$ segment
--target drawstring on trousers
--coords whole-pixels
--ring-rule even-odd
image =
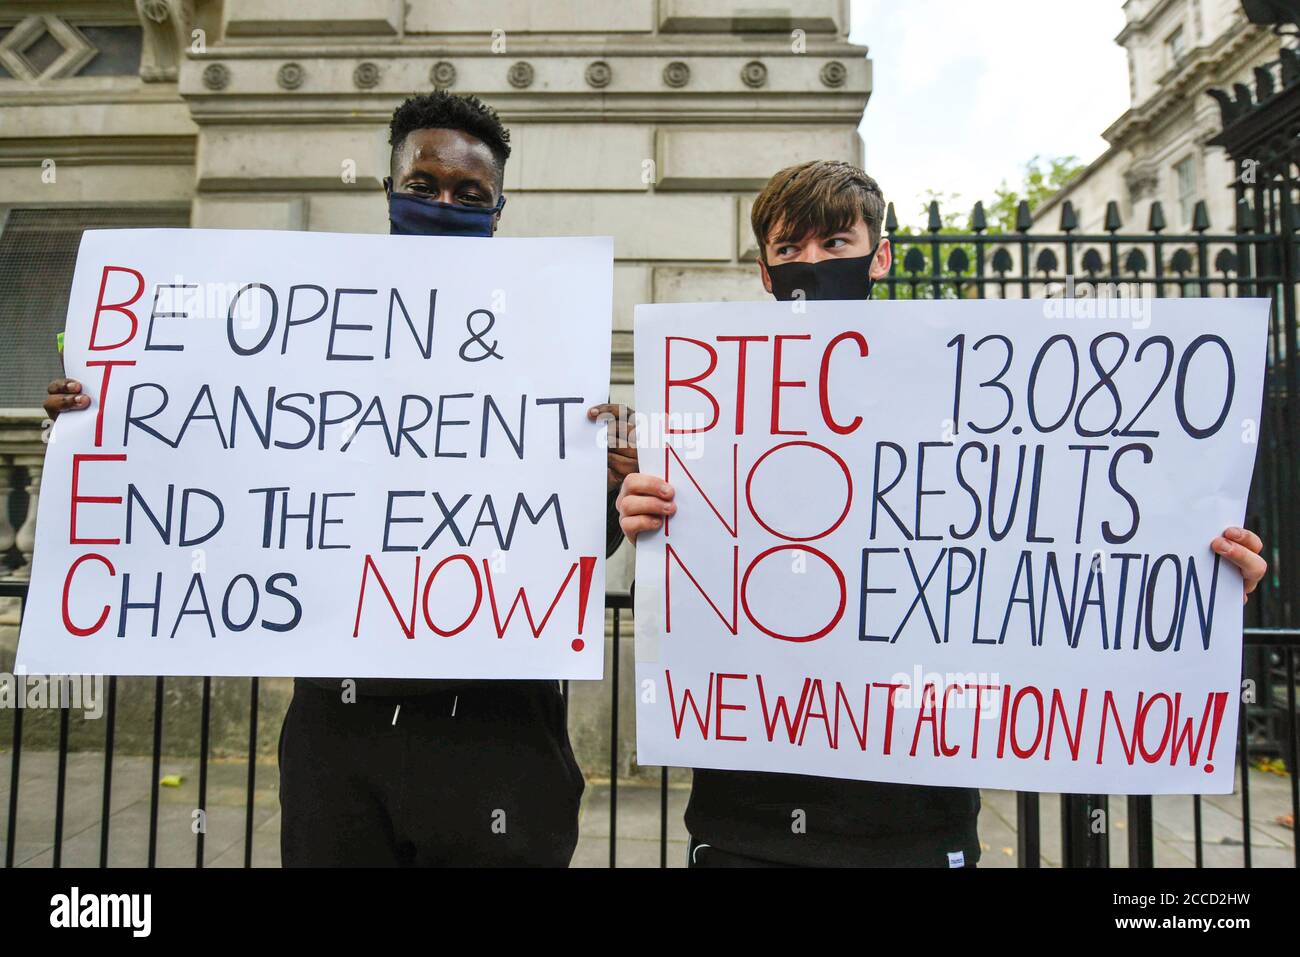
[[[392,726],[396,726],[401,706],[399,703],[395,708],[391,723]],[[458,705],[459,696],[455,695],[453,699],[453,703],[451,711],[451,717],[455,717]]]

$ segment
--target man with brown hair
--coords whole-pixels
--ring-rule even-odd
[[[890,242],[881,235],[886,204],[879,186],[870,176],[846,162],[814,161],[781,170],[772,177],[752,206],[751,223],[759,251],[759,268],[765,290],[779,300],[804,300],[869,299],[874,281],[888,273],[891,260]]]
[[[974,866],[981,855],[976,824],[981,802],[976,789],[893,784],[790,774],[697,769],[684,821],[690,834],[690,866],[727,867],[770,866]],[[869,299],[873,283],[888,273],[891,260],[890,240],[881,237],[885,202],[878,184],[861,170],[844,162],[815,161],[784,169],[773,176],[753,205],[751,221],[759,251],[758,265],[764,288],[778,300],[819,299]],[[673,488],[656,476],[635,472],[625,478],[617,501],[623,530],[630,540],[660,528],[666,516],[677,514]],[[1248,595],[1267,571],[1258,536],[1241,528],[1229,528],[1211,543],[1215,550],[1240,568]]]

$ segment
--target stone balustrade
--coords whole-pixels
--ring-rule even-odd
[[[45,417],[40,411],[0,410],[0,578],[25,580],[29,577],[35,538],[39,488],[45,452]]]

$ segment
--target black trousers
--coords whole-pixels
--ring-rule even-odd
[[[688,857],[688,868],[779,868],[791,866],[726,852],[698,841],[691,837],[688,841],[687,849]]]
[[[299,679],[280,734],[281,863],[286,867],[483,866],[567,866],[575,849],[583,777],[569,744],[563,699],[556,681],[479,682],[446,691],[397,697],[364,695],[346,704],[341,689],[326,689]]]
[[[799,865],[787,865],[728,852],[698,841],[693,837],[689,837],[687,849],[688,857],[688,868],[774,868],[795,867]],[[976,863],[972,862],[962,866],[969,868],[977,868]]]

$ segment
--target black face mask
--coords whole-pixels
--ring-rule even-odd
[[[879,240],[868,255],[859,257],[826,259],[815,263],[793,262],[767,267],[772,287],[772,294],[778,301],[807,300],[864,300],[870,298],[874,282],[870,275],[870,269],[880,244]]]

